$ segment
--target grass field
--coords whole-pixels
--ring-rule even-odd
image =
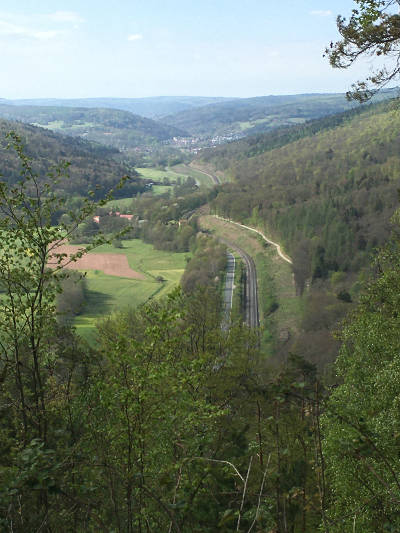
[[[132,204],[133,198],[129,197],[131,198],[125,198],[110,200],[104,207],[112,209],[117,210],[128,209],[130,208]]]
[[[133,198],[129,197],[130,198],[123,198],[111,200],[104,206],[114,210],[131,210],[132,206]],[[152,191],[155,196],[158,196],[163,194],[169,190],[172,190],[172,186],[160,185],[153,185]]]
[[[162,181],[165,177],[172,181],[176,181],[178,177],[185,180],[188,174],[174,171],[170,169],[163,170],[159,170],[154,168],[137,168],[135,169],[143,178],[150,179],[157,181]]]
[[[93,253],[116,253],[125,254],[132,269],[145,274],[145,280],[136,280],[107,275],[98,270],[88,271],[87,276],[88,291],[86,304],[83,313],[77,317],[74,324],[78,333],[89,340],[94,338],[96,321],[100,318],[109,314],[115,310],[131,306],[136,307],[153,297],[158,298],[165,295],[178,285],[186,264],[186,253],[174,253],[155,250],[153,246],[136,239],[123,242],[124,248],[119,249],[109,245],[104,245],[96,249]],[[160,276],[165,281],[159,282],[156,278]]]
[[[156,181],[162,181],[165,176],[172,181],[175,181],[179,178],[186,180],[189,176],[195,179],[199,186],[204,186],[208,187],[213,186],[213,182],[210,177],[200,171],[196,170],[185,164],[180,164],[169,168],[164,171],[151,168],[136,168],[137,172],[143,177],[147,179],[152,179]]]

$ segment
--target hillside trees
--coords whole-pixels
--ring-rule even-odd
[[[243,345],[245,330],[234,335],[234,339],[226,338],[215,319],[214,297],[207,303],[209,297],[203,290],[187,299],[177,291],[162,302],[149,304],[141,310],[117,315],[102,324],[100,342],[103,363],[90,379],[86,400],[88,409],[84,424],[88,427],[87,453],[94,465],[88,465],[88,476],[94,471],[96,491],[93,496],[100,519],[121,531],[214,531],[221,513],[232,499],[237,502],[241,493],[235,494],[234,478],[222,468],[212,467],[212,461],[225,460],[233,443],[222,434],[229,429],[231,388],[242,371],[237,364],[237,358]],[[229,497],[223,495],[224,489],[229,490]]]
[[[215,212],[238,221],[250,221],[255,209],[258,224],[284,243],[290,255],[295,255],[303,266],[303,270],[315,269],[317,261],[322,258],[317,246],[324,247],[324,265],[312,273],[315,279],[326,276],[329,271],[336,270],[357,272],[367,262],[369,255],[375,247],[382,244],[389,234],[388,222],[397,205],[397,179],[399,167],[396,135],[400,132],[398,114],[393,103],[382,103],[355,114],[351,114],[336,127],[329,127],[313,135],[248,158],[247,145],[237,146],[238,154],[232,161],[229,173],[235,181],[218,186],[216,198],[210,203]],[[308,252],[301,254],[298,248],[301,242],[308,242]],[[212,157],[217,160],[217,149]],[[301,290],[301,276],[296,276],[300,283]],[[236,143],[231,144],[232,153]],[[306,258],[309,264],[303,265]]]
[[[59,454],[60,442],[68,448],[64,436],[72,431],[68,423],[64,425],[66,403],[72,377],[78,367],[76,345],[68,331],[64,331],[57,322],[56,298],[67,275],[63,267],[65,255],[57,253],[57,246],[72,234],[75,228],[94,211],[95,205],[91,199],[85,200],[79,213],[70,213],[71,225],[52,226],[53,214],[65,205],[65,199],[57,193],[57,184],[66,177],[67,164],[56,168],[44,178],[34,172],[31,161],[22,150],[20,138],[14,133],[9,133],[9,149],[16,150],[21,166],[20,180],[14,185],[0,181],[0,291],[0,363],[1,381],[0,388],[2,421],[0,428],[2,445],[0,502],[2,526],[21,531],[49,530],[55,508],[50,503],[50,495],[59,494],[63,477],[73,455],[63,449],[64,455]],[[94,242],[93,246],[103,241],[100,235]],[[65,340],[65,344],[59,342],[60,338]],[[74,261],[73,256],[66,261]]]
[[[110,189],[114,188],[114,196],[119,197],[123,190],[116,187],[123,176],[129,174],[130,178],[125,184],[123,195],[135,195],[146,190],[145,182],[141,179],[133,169],[117,161],[119,151],[104,146],[92,144],[82,139],[75,139],[30,125],[0,120],[1,148],[1,171],[3,180],[12,185],[18,181],[20,176],[20,162],[15,152],[4,150],[6,142],[3,140],[9,131],[15,131],[20,138],[24,146],[24,152],[31,160],[32,170],[42,179],[58,165],[68,160],[69,176],[58,181],[56,187],[58,194],[64,195],[66,204],[65,209],[54,211],[53,222],[57,222],[62,213],[69,209],[80,207],[84,198],[93,190],[96,200],[102,199]]]
[[[386,531],[398,531],[400,527],[399,514],[400,499],[399,458],[399,401],[400,365],[399,361],[400,343],[400,326],[398,313],[400,288],[400,244],[398,230],[375,260],[375,276],[369,284],[358,308],[348,321],[342,333],[343,346],[335,367],[343,383],[332,393],[324,423],[326,453],[329,478],[332,484],[332,501],[330,513],[335,525],[330,531],[351,531],[354,523],[357,530],[365,532]],[[395,216],[398,229],[399,212]]]

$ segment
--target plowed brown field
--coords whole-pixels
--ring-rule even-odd
[[[68,268],[78,270],[100,270],[109,275],[128,278],[144,280],[145,276],[142,274],[135,271],[130,268],[127,258],[124,254],[102,253],[93,253],[87,254],[73,262],[69,262],[69,257],[83,249],[78,246],[62,244],[54,252],[61,254],[67,254],[67,257],[61,262]],[[54,268],[58,261],[54,258],[47,263],[49,267]]]

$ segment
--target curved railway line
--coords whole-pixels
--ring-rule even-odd
[[[236,245],[223,238],[219,238],[219,240],[238,253],[241,257],[246,267],[246,281],[244,294],[245,300],[245,320],[247,325],[252,328],[259,328],[258,288],[257,285],[257,276],[256,267],[254,261],[250,255]]]

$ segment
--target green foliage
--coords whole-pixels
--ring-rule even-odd
[[[119,249],[123,248],[123,245],[121,240],[119,239],[114,239],[112,242],[113,247],[116,248],[121,248]]]
[[[57,195],[57,185],[65,176],[66,164],[56,169],[44,178],[34,172],[31,161],[22,150],[20,138],[13,132],[8,135],[10,142],[8,148],[15,150],[21,165],[20,179],[14,186],[0,181],[0,238],[2,245],[0,256],[0,282],[3,292],[0,301],[1,424],[0,428],[3,451],[0,467],[1,486],[0,507],[4,528],[20,531],[36,531],[50,520],[49,494],[59,494],[64,474],[73,454],[68,451],[61,467],[58,451],[59,442],[63,440],[65,426],[60,423],[65,414],[61,408],[66,386],[77,366],[76,362],[64,359],[74,344],[57,322],[56,299],[68,275],[64,270],[65,255],[57,252],[57,248],[96,207],[92,200],[85,200],[79,213],[69,212],[70,225],[52,226],[53,215],[64,203],[64,197]],[[68,260],[72,261],[83,254],[83,249]],[[105,240],[99,235],[93,246]]]
[[[199,287],[210,287],[219,288],[226,269],[227,260],[226,255],[226,246],[220,244],[212,238],[206,235],[199,233],[194,243],[193,256],[186,266],[184,274],[181,280],[181,286],[185,292],[190,293]]]
[[[66,278],[61,281],[61,291],[57,297],[56,308],[59,319],[64,323],[71,322],[72,318],[81,313],[84,307],[87,293],[87,280],[83,275],[77,272],[71,272]]]
[[[388,235],[388,222],[397,204],[397,181],[399,162],[396,138],[400,125],[397,101],[380,104],[342,118],[338,123],[336,119],[313,136],[311,128],[305,132],[305,137],[292,142],[288,132],[284,146],[276,149],[260,141],[261,154],[255,156],[250,149],[250,141],[231,145],[228,153],[233,154],[235,145],[238,151],[226,172],[235,181],[220,186],[211,207],[219,214],[237,221],[251,221],[256,211],[258,224],[280,240],[300,264],[296,276],[302,293],[306,275],[325,280],[333,271],[358,271],[367,261],[372,249],[384,242]],[[217,150],[210,161],[218,164]],[[225,161],[225,153],[223,148],[219,157]],[[257,142],[254,149],[257,155]]]
[[[332,491],[330,513],[333,522],[330,531],[335,532],[354,531],[353,527],[366,533],[380,531],[397,531],[400,527],[398,508],[400,500],[399,463],[399,370],[400,326],[398,313],[400,288],[400,249],[398,237],[394,237],[392,241],[381,251],[376,260],[376,276],[369,284],[357,310],[347,323],[342,333],[343,345],[336,367],[341,383],[329,400],[327,413],[324,418],[325,450],[329,477]]]
[[[116,317],[104,323],[101,328],[100,348],[104,356],[106,365],[98,376],[93,376],[87,397],[89,415],[85,421],[91,435],[89,455],[96,456],[98,462],[105,465],[106,469],[98,471],[112,491],[113,506],[105,494],[99,494],[99,513],[103,520],[108,518],[114,524],[120,523],[128,531],[136,531],[142,522],[166,530],[171,523],[172,531],[178,531],[177,523],[191,520],[198,506],[205,504],[202,487],[206,481],[202,464],[195,458],[214,456],[215,448],[214,436],[224,411],[220,406],[211,404],[207,399],[211,392],[209,381],[212,377],[215,354],[200,351],[196,355],[189,347],[191,328],[185,319],[184,303],[176,294],[165,302],[148,306],[140,312]]]

